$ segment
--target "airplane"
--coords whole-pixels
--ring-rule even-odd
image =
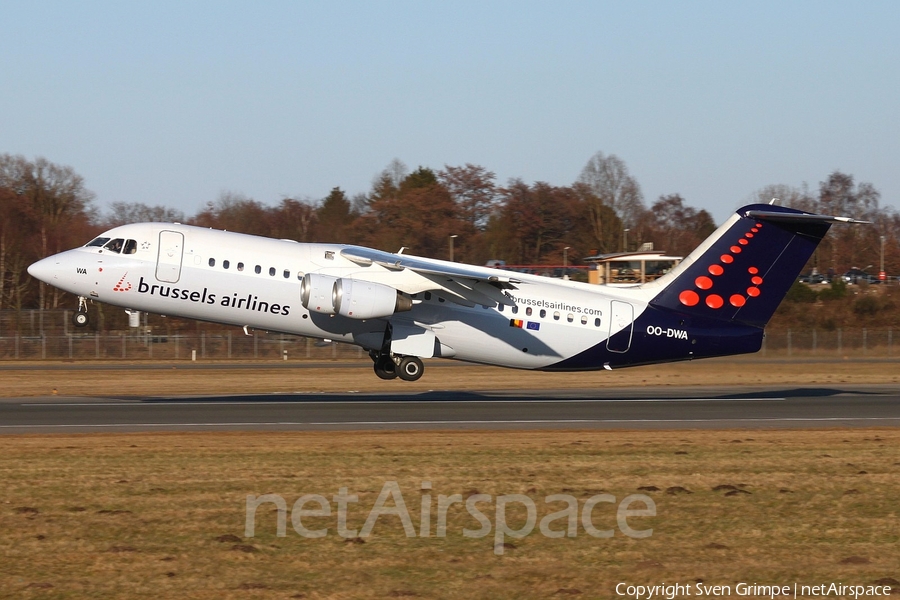
[[[244,327],[355,344],[369,351],[378,378],[416,381],[424,374],[423,358],[443,358],[513,368],[548,371],[599,370],[756,352],[761,348],[765,326],[832,223],[867,223],[846,217],[818,215],[773,204],[741,207],[680,264],[658,279],[634,287],[614,288],[426,258],[350,245],[295,242],[171,223],[140,223],[115,227],[80,247],[42,259],[27,269],[34,278],[78,296],[75,326],[88,325],[87,299],[124,308]]]

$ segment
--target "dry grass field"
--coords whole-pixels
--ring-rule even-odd
[[[716,359],[605,371],[574,373],[547,373],[475,366],[448,361],[426,361],[426,373],[419,382],[383,381],[374,376],[370,362],[356,363],[339,362],[333,367],[308,367],[301,362],[291,363],[298,368],[285,368],[282,362],[239,363],[235,361],[198,363],[132,363],[135,369],[128,369],[128,363],[107,363],[108,369],[94,361],[80,364],[71,362],[5,363],[0,375],[0,397],[45,396],[154,396],[315,392],[378,392],[446,390],[528,390],[649,386],[729,385],[788,385],[877,384],[900,383],[900,358],[877,361],[820,361],[763,360],[756,358]],[[34,364],[55,367],[51,370],[28,370]]]
[[[696,583],[734,585],[738,582],[787,585],[838,582],[863,585],[900,579],[900,451],[900,431],[893,429],[802,431],[681,431],[673,432],[541,431],[517,432],[183,433],[21,436],[0,437],[0,596],[13,598],[549,598],[614,598],[616,584]],[[575,496],[580,511],[586,499],[605,492],[619,500],[641,492],[655,501],[656,516],[630,517],[633,529],[653,529],[651,537],[633,540],[616,527],[616,504],[601,503],[592,511],[594,527],[615,530],[610,539],[587,536],[579,518],[575,537],[548,538],[536,530],[522,539],[506,538],[502,556],[495,553],[495,537],[464,538],[462,528],[479,529],[479,523],[458,504],[449,509],[446,537],[436,536],[437,495],[524,494],[536,502],[538,520],[565,505],[544,503],[549,493]],[[261,505],[255,518],[256,537],[245,537],[246,495],[282,495],[289,509],[302,494],[320,494],[330,500],[343,487],[359,498],[348,510],[347,527],[360,529],[386,481],[396,481],[418,532],[422,494],[432,494],[429,536],[406,537],[399,516],[381,516],[368,539],[345,539],[336,533],[336,517],[304,517],[302,524],[311,529],[328,527],[327,536],[315,540],[297,535],[288,514],[286,536],[277,537],[275,505]],[[521,528],[525,518],[522,504],[510,505],[507,520],[511,528]],[[480,509],[495,525],[494,503],[485,503]],[[422,481],[431,481],[432,490],[422,491]],[[551,528],[565,530],[565,519]]]
[[[805,430],[193,433],[0,435],[0,597],[21,598],[485,598],[614,598],[617,583],[732,585],[742,582],[776,585],[835,583],[870,585],[880,581],[900,589],[900,429]],[[4,396],[128,396],[335,391],[552,389],[662,385],[827,385],[900,382],[897,362],[782,362],[746,359],[709,361],[596,373],[544,374],[455,365],[430,368],[416,384],[375,379],[368,366],[282,368],[270,363],[252,369],[223,365],[201,370],[159,363],[160,368],[81,370],[77,364],[56,364],[52,370],[6,369],[0,372]],[[522,539],[504,537],[501,556],[495,543],[497,496],[522,493],[536,505],[536,523],[566,505],[544,501],[551,493],[573,496],[579,513],[573,537],[547,538],[537,526]],[[368,538],[343,538],[338,533],[336,495],[342,487],[359,499],[348,507],[347,528],[361,529],[386,482],[396,481],[415,529],[420,534],[422,498],[430,508],[428,535],[408,537],[398,515],[381,515]],[[493,528],[485,538],[465,537],[463,529],[478,530],[480,523],[459,502],[448,509],[446,536],[438,536],[438,496],[490,494],[478,507]],[[303,527],[329,530],[319,540],[300,536],[293,526],[291,506],[304,494],[321,494],[331,505],[330,517],[302,516]],[[652,535],[639,540],[625,535],[617,522],[617,504],[631,494],[644,494],[655,502],[656,516],[631,516],[626,523],[636,530],[652,529]],[[263,503],[256,512],[254,537],[245,536],[246,497],[279,494],[286,503],[286,536],[278,536],[276,506]],[[589,525],[614,532],[608,539],[589,536],[580,518],[586,500],[607,493],[616,501],[596,504]],[[508,526],[516,530],[527,523],[524,504],[512,502],[506,511]],[[566,530],[565,518],[553,521],[550,530]]]

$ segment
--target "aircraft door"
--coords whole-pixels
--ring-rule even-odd
[[[609,324],[609,336],[607,340],[607,349],[612,352],[623,353],[629,351],[633,333],[633,326],[634,316],[633,307],[630,303],[613,300],[611,303],[611,312]]]
[[[170,231],[161,231],[159,237],[159,245],[158,258],[156,272],[156,278],[160,281],[174,283],[180,279],[180,274],[182,266],[183,247],[184,237],[182,233]]]

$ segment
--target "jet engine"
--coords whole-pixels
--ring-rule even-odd
[[[333,286],[333,306],[336,313],[349,318],[358,319],[366,319],[388,317],[396,312],[409,311],[413,305],[412,299],[393,288],[386,285],[347,278],[337,279]]]
[[[334,288],[339,279],[334,277],[313,273],[306,273],[301,281],[300,290],[300,297],[302,305],[308,310],[319,313],[332,315],[336,313],[336,308],[334,302]]]

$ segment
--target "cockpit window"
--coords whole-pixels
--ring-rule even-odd
[[[86,245],[86,247],[101,247],[111,239],[107,237],[97,237]]]
[[[132,254],[136,253],[137,245],[135,240],[128,239],[125,243],[123,251],[123,254]]]
[[[104,249],[105,249],[111,252],[120,253],[124,244],[125,239],[117,238],[110,241],[104,245]]]

